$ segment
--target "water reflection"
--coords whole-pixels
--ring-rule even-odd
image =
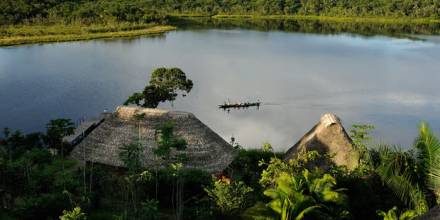
[[[282,31],[321,34],[331,34],[350,33],[367,37],[379,35],[398,37],[410,38],[414,40],[424,38],[419,38],[419,35],[436,35],[440,34],[440,23],[414,24],[394,23],[371,23],[349,22],[319,21],[321,20],[293,20],[271,19],[243,19],[225,18],[221,19],[201,18],[180,18],[170,21],[171,24],[177,25],[181,28],[196,29],[205,29],[209,28],[230,29],[235,28],[265,31]]]
[[[420,120],[426,120],[432,124],[437,133],[440,129],[440,99],[438,95],[440,45],[429,41],[420,41],[383,37],[361,37],[349,34],[320,35],[283,32],[279,31],[263,32],[248,30],[200,29],[196,30],[182,30],[169,33],[165,37],[128,39],[49,44],[0,49],[0,127],[19,128],[29,132],[44,129],[44,124],[50,119],[60,117],[76,119],[94,116],[106,109],[112,109],[123,102],[127,96],[143,87],[149,78],[149,74],[154,68],[162,66],[176,66],[182,68],[195,83],[193,91],[187,97],[159,107],[192,112],[209,126],[229,141],[232,136],[241,144],[247,147],[258,147],[266,140],[282,151],[290,146],[316,123],[322,114],[332,112],[340,116],[347,127],[354,123],[369,123],[378,126],[375,135],[378,140],[398,144],[409,145],[416,134],[417,124]],[[228,100],[261,100],[264,104],[257,110],[252,108],[228,113],[218,109],[218,104]]]

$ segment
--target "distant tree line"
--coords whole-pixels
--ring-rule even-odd
[[[440,18],[440,1],[436,0],[1,0],[0,5],[0,23],[7,24],[13,24],[31,22],[79,22],[83,23],[132,22],[153,22],[164,21],[171,14],[197,14],[201,15],[232,14],[275,15],[314,15],[339,16],[411,17],[416,18]]]
[[[273,31],[275,30],[291,32],[313,33],[324,34],[351,33],[367,36],[384,35],[397,37],[401,37],[403,33],[409,34],[432,35],[440,34],[440,23],[422,23],[418,24],[401,22],[403,23],[387,23],[349,22],[330,22],[327,20],[313,20],[273,19],[222,19],[200,18],[182,18],[176,22],[179,26],[184,28],[187,27],[204,29],[209,28],[229,29],[234,28],[267,31]]]

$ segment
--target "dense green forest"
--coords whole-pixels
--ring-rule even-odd
[[[4,24],[14,24],[28,22],[79,22],[86,23],[109,22],[140,22],[163,21],[169,15],[183,14],[202,15],[229,14],[278,15],[300,15],[341,16],[398,17],[425,18],[440,18],[440,2],[436,0],[93,0],[1,0],[0,5],[0,22]]]

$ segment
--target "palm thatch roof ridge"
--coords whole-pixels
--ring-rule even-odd
[[[115,113],[108,115],[103,122],[85,137],[72,151],[71,156],[77,160],[98,163],[118,167],[125,166],[119,157],[122,145],[123,146],[139,139],[143,146],[142,161],[143,166],[148,167],[157,166],[158,162],[157,157],[153,154],[153,149],[157,147],[158,133],[156,128],[162,124],[171,121],[174,125],[174,134],[186,140],[188,146],[183,152],[171,151],[172,155],[183,153],[187,156],[188,160],[183,164],[187,168],[195,168],[204,170],[208,172],[221,172],[231,163],[236,154],[234,148],[221,137],[204,124],[191,113],[158,109],[151,109],[136,107],[121,106],[116,109]],[[140,120],[134,119],[134,116],[144,114],[144,118]]]

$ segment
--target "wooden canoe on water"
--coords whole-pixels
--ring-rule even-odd
[[[242,108],[255,107],[253,106],[259,107],[261,104],[261,102],[246,102],[242,103],[227,103],[219,105],[219,108],[223,109],[236,108]]]

